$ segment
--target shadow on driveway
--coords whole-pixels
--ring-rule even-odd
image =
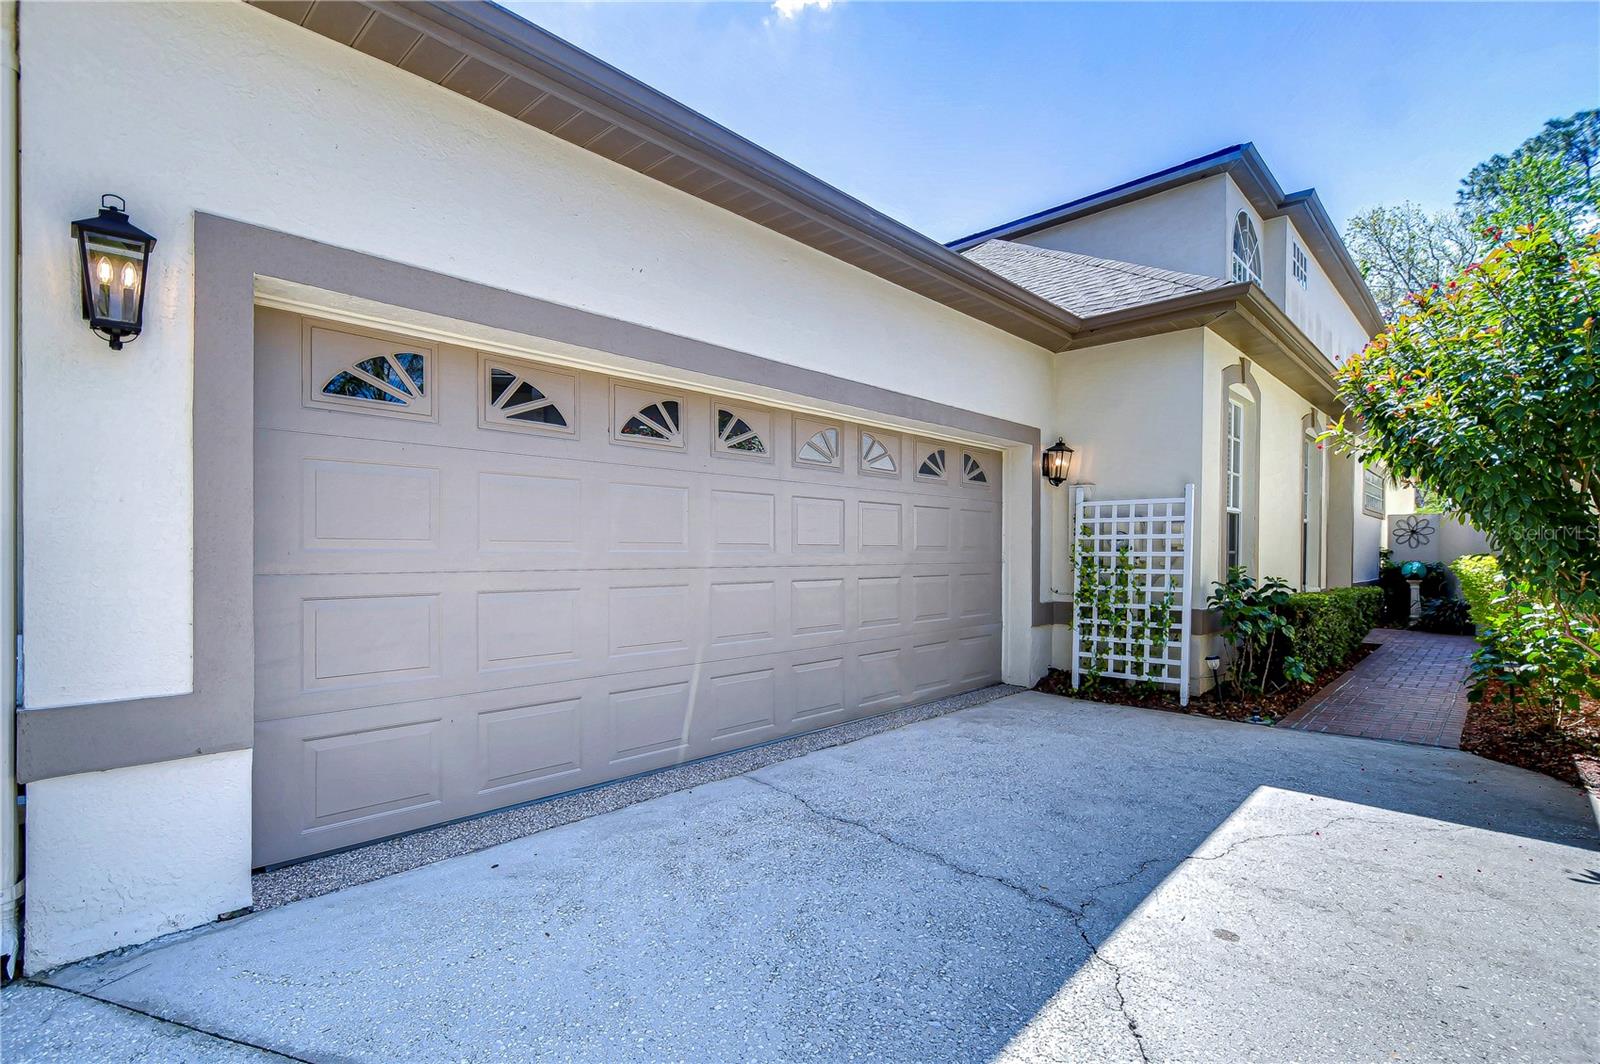
[[[47,982],[258,1047],[312,1060],[696,1060],[1260,1059],[1596,1058],[1599,967],[1589,946],[1600,909],[1600,842],[1585,798],[1555,781],[1452,751],[1261,728],[1023,693],[405,873],[53,973]],[[7,1059],[25,1060],[38,1029],[15,1023]]]

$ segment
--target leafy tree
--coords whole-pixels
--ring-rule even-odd
[[[1594,184],[1574,185],[1571,160],[1553,150],[1519,150],[1488,182],[1483,195],[1498,206],[1481,229],[1492,248],[1456,278],[1410,294],[1407,311],[1340,371],[1341,393],[1358,425],[1340,422],[1330,436],[1365,462],[1377,461],[1465,516],[1495,542],[1507,577],[1537,590],[1592,659],[1600,660],[1593,634],[1600,619],[1600,367],[1597,363],[1597,320],[1600,316],[1600,249]]]
[[[1506,210],[1503,182],[1513,161],[1534,157],[1557,160],[1561,167],[1552,173],[1549,191],[1553,208],[1575,216],[1592,209],[1595,182],[1600,181],[1600,111],[1590,110],[1547,122],[1544,129],[1509,154],[1497,154],[1474,167],[1460,185],[1456,209],[1429,213],[1416,203],[1373,207],[1350,218],[1343,238],[1363,274],[1386,321],[1393,322],[1406,310],[1405,295],[1454,278],[1490,248],[1478,224],[1479,217]]]
[[[1508,209],[1506,177],[1509,169],[1516,160],[1535,158],[1551,159],[1556,165],[1550,172],[1546,194],[1550,196],[1552,208],[1577,216],[1587,212],[1592,216],[1596,181],[1600,179],[1600,110],[1586,110],[1564,119],[1550,119],[1541,132],[1530,138],[1509,155],[1497,154],[1473,168],[1462,182],[1458,194],[1458,206],[1462,215],[1474,219]]]
[[[1405,308],[1404,299],[1410,293],[1455,276],[1476,259],[1484,242],[1476,229],[1456,211],[1441,211],[1430,214],[1417,204],[1408,201],[1394,207],[1377,206],[1353,216],[1347,224],[1344,239],[1387,322],[1397,319]]]

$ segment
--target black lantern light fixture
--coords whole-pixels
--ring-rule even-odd
[[[131,224],[122,197],[107,193],[101,197],[101,206],[97,217],[74,221],[71,227],[73,237],[78,243],[82,293],[82,314],[95,334],[108,342],[112,350],[120,350],[124,342],[138,336],[141,330],[146,276],[150,254],[157,241],[154,237]]]
[[[1059,486],[1068,479],[1074,450],[1065,444],[1064,439],[1058,438],[1057,442],[1042,452],[1042,475],[1054,486]]]

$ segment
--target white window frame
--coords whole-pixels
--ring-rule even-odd
[[[1303,290],[1308,287],[1308,258],[1306,252],[1297,242],[1292,242],[1292,271],[1294,279]]]
[[[1226,462],[1224,471],[1225,487],[1224,572],[1244,563],[1244,536],[1243,519],[1245,438],[1247,427],[1245,401],[1229,396],[1228,401],[1228,412]]]
[[[1262,255],[1260,238],[1253,221],[1247,212],[1241,209],[1236,216],[1231,243],[1232,280],[1236,282],[1250,282],[1261,283],[1261,269]],[[1241,255],[1241,244],[1247,254]]]
[[[1386,514],[1387,475],[1381,470],[1363,467],[1362,506],[1363,512],[1369,516],[1384,518]],[[1375,493],[1376,505],[1372,501]]]
[[[1302,444],[1302,557],[1301,590],[1320,590],[1323,585],[1324,551],[1323,537],[1326,520],[1325,490],[1326,474],[1325,454],[1319,447],[1319,432],[1313,426],[1304,433]]]

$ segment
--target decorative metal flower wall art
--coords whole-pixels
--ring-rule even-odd
[[[1409,515],[1395,522],[1393,535],[1398,544],[1413,549],[1428,544],[1431,540],[1436,529],[1427,518],[1420,518],[1415,515]]]

